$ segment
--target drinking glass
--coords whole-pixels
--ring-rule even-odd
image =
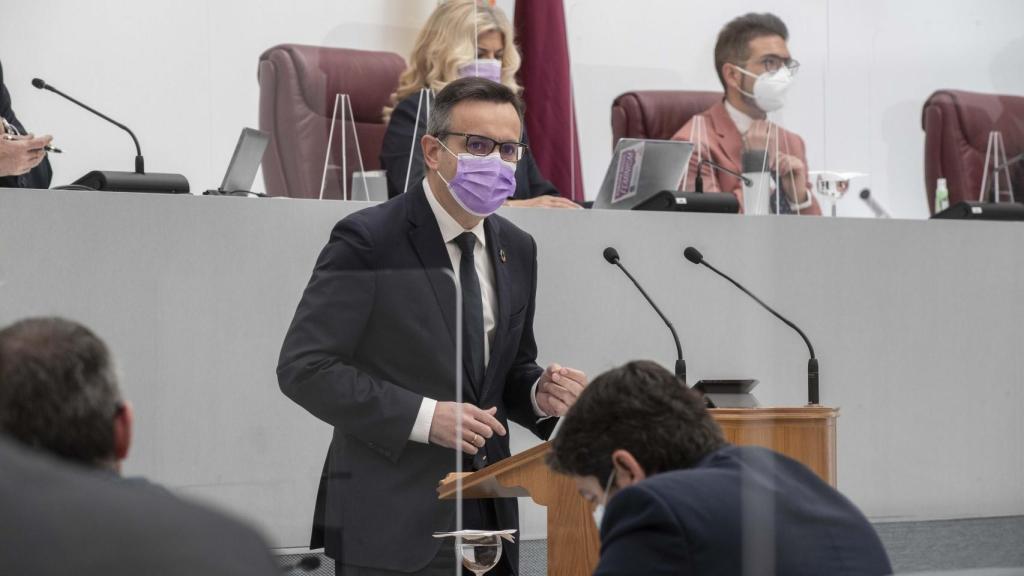
[[[459,551],[464,567],[471,571],[477,576],[483,575],[496,566],[500,560],[502,552],[501,536],[491,535],[489,536],[473,536],[463,537],[459,547]]]

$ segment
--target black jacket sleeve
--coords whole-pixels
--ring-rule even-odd
[[[45,189],[49,188],[52,178],[52,170],[47,156],[40,163],[28,173],[21,175],[0,177],[0,187],[15,188],[28,188]],[[10,94],[3,81],[2,65],[0,65],[0,115],[19,130],[24,135],[27,131],[15,115],[12,106]]]
[[[372,310],[375,296],[374,243],[370,234],[357,218],[350,217],[337,224],[327,245],[322,252],[283,343],[277,371],[280,387],[284,394],[318,418],[356,438],[393,461],[397,461],[406,445],[423,397],[393,383],[371,376],[352,363]]]

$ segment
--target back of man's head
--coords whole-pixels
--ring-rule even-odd
[[[47,451],[68,460],[91,466],[115,466],[126,455],[130,434],[130,414],[120,395],[109,352],[105,344],[90,329],[71,321],[58,318],[32,318],[20,321],[0,331],[0,431],[26,445]]]
[[[769,13],[748,13],[731,21],[722,28],[717,39],[714,53],[716,69],[724,88],[728,88],[727,84],[723,75],[723,66],[728,63],[737,64],[745,63],[750,57],[750,42],[755,39],[767,36],[778,36],[787,42],[789,38],[788,28],[785,23],[776,15]]]
[[[612,454],[619,449],[628,451],[648,475],[693,467],[706,455],[720,448],[724,443],[721,431],[705,408],[702,397],[688,389],[666,369],[652,362],[636,361],[604,373],[587,386],[564,418],[560,431],[553,441],[549,463],[557,472],[582,477],[592,476],[602,479],[609,477],[612,469]]]

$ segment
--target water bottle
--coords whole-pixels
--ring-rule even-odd
[[[947,180],[944,178],[938,178],[935,193],[935,208],[934,212],[937,213],[941,212],[949,208],[949,192],[947,186]]]

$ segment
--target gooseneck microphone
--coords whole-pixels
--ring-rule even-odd
[[[682,348],[676,330],[672,324],[638,282],[622,264],[620,257],[616,249],[612,247],[607,247],[603,253],[604,259],[609,263],[618,267],[635,286],[669,329],[672,335],[675,345],[677,353],[677,359],[675,365],[675,374],[685,387],[686,384],[686,365],[683,356]]]
[[[139,142],[134,133],[125,125],[117,121],[53,87],[40,78],[36,78],[31,81],[33,87],[42,90],[46,90],[54,93],[98,116],[127,132],[131,137],[136,148],[137,154],[135,160],[135,172],[139,174],[144,174],[144,160]]]
[[[700,251],[693,247],[687,247],[684,251],[685,258],[694,264],[703,265],[731,283],[792,329],[798,333],[808,348],[810,356],[808,363],[808,404],[813,405],[819,404],[819,371],[818,362],[811,342],[800,328],[777,312],[732,278],[719,270],[706,261]]]
[[[860,192],[860,197],[872,211],[876,218],[887,219],[891,217],[889,213],[871,194],[870,189],[866,188]]]
[[[696,166],[697,173],[694,184],[695,193],[704,193],[704,185],[702,171],[703,166],[708,166],[715,170],[720,171],[738,178],[745,186],[749,187],[753,186],[753,182],[747,177],[742,174],[724,167],[708,159],[702,159]]]
[[[70,188],[77,189],[140,192],[169,193],[189,193],[189,183],[183,175],[175,174],[145,173],[145,163],[140,144],[135,134],[125,125],[96,110],[50,85],[40,78],[36,78],[31,81],[33,87],[52,92],[120,128],[130,135],[136,148],[135,172],[93,171],[75,182]]]

